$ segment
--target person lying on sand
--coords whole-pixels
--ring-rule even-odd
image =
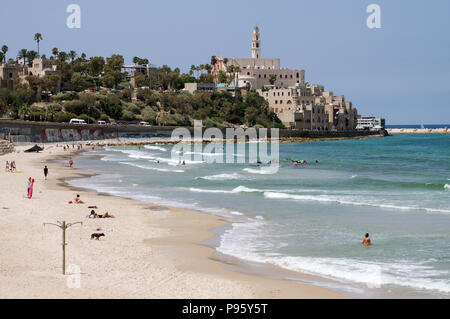
[[[77,194],[75,199],[73,200],[75,201],[70,201],[67,203],[72,204],[84,204],[84,203],[81,199],[79,194]]]
[[[93,210],[91,210],[90,215],[89,214],[88,218],[99,218],[97,213]]]
[[[94,210],[91,210],[90,215],[89,214],[88,218],[115,218],[115,216],[110,214],[107,211],[105,214],[101,215],[97,214]]]

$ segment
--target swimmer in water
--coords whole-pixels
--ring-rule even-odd
[[[364,238],[362,242],[360,243],[365,246],[369,246],[371,245],[371,241],[369,235],[369,233],[366,233]]]

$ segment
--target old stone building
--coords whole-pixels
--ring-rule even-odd
[[[303,84],[305,79],[305,71],[300,69],[292,69],[280,68],[280,58],[263,58],[261,54],[261,40],[258,26],[253,31],[251,50],[252,58],[220,57],[216,57],[216,62],[212,67],[212,73],[215,79],[216,84],[219,84],[218,75],[220,71],[224,72],[234,78],[232,84],[238,87],[254,89],[260,89],[268,85],[272,85],[285,88],[292,86]],[[227,68],[231,66],[238,68],[239,71],[231,75]]]

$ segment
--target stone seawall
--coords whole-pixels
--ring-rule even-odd
[[[2,155],[10,153],[14,151],[14,148],[12,144],[5,140],[0,140],[0,155]]]
[[[155,137],[164,138],[168,138],[172,136],[172,131],[177,127],[169,127],[126,125],[98,125],[94,124],[86,125],[76,125],[64,123],[36,122],[9,120],[0,120],[0,138],[9,137],[13,143],[35,143],[58,142],[66,142],[86,140],[99,140],[119,138],[150,138]],[[334,138],[346,138],[361,137],[384,134],[381,132],[359,131],[304,131],[279,129],[279,139],[298,138],[309,138],[313,139]],[[265,137],[265,129],[259,129],[257,134]],[[191,127],[186,129],[194,136],[194,128]],[[222,129],[223,138],[227,136],[226,129]],[[271,138],[270,129],[267,132],[267,137]]]

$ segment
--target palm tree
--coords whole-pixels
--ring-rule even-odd
[[[28,104],[23,104],[19,109],[19,116],[23,117],[21,118],[24,119],[25,119],[25,115],[26,117],[30,112],[30,108]]]
[[[1,50],[3,53],[4,64],[5,62],[6,64],[6,54],[8,50],[9,49],[7,45],[3,45],[1,49]]]
[[[21,49],[18,54],[18,59],[23,59],[24,66],[26,63],[26,59],[28,55],[28,53],[27,49]]]
[[[37,42],[38,50],[38,57],[39,55],[39,44],[42,39],[43,41],[43,38],[41,34],[40,33],[36,33],[34,36],[34,40]]]
[[[57,57],[59,52],[58,47],[57,49],[56,47],[52,49],[52,53],[54,56],[56,60]]]
[[[53,121],[55,114],[56,116],[57,111],[55,105],[52,104],[48,106],[46,110],[46,114],[48,113],[51,117],[51,121]]]
[[[38,53],[36,51],[32,50],[31,50],[27,52],[27,58],[29,67],[30,66],[32,66],[34,60],[39,57]]]
[[[68,54],[68,56],[71,60],[72,65],[74,63],[74,59],[75,59],[77,55],[75,51],[73,50],[71,50]]]

